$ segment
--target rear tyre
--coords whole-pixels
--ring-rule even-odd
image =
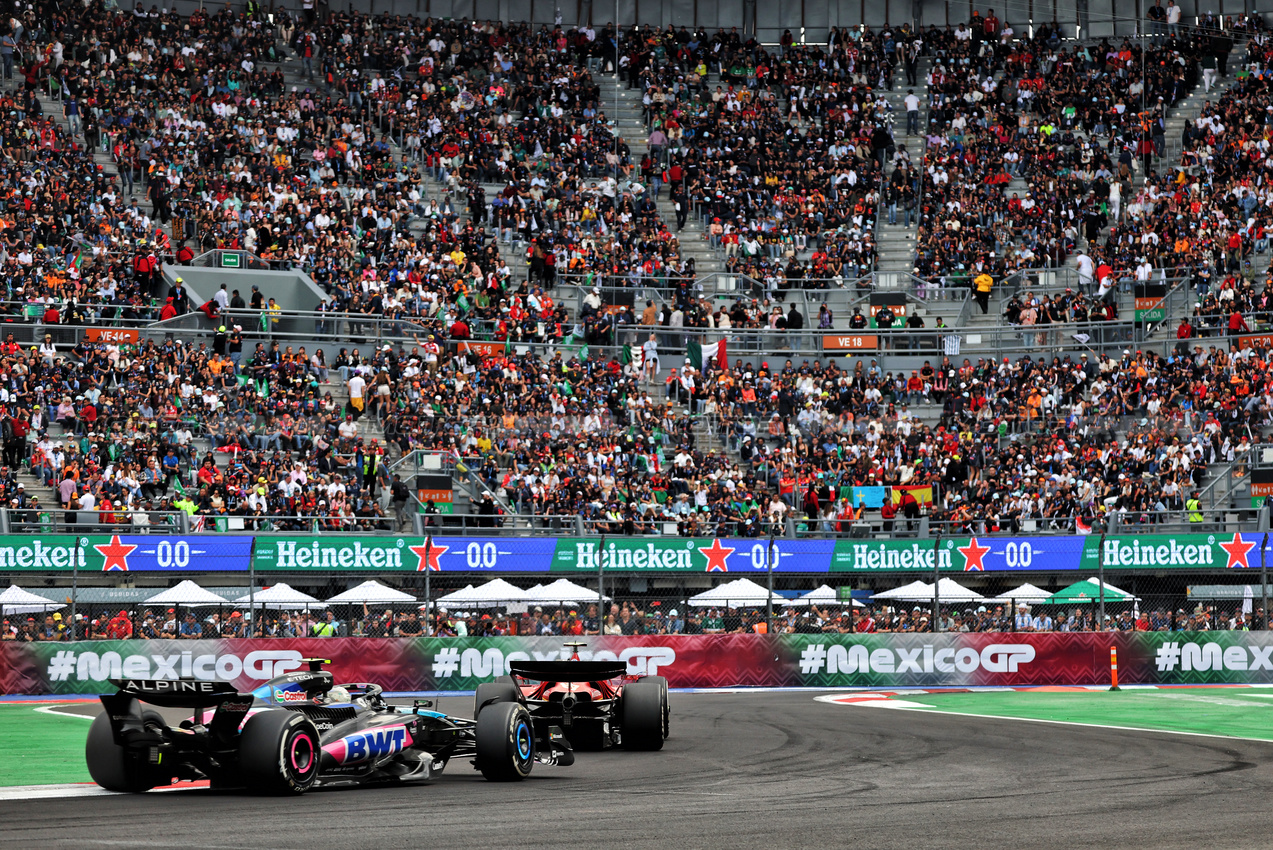
[[[646,676],[638,679],[637,682],[655,682],[660,685],[662,692],[663,714],[663,735],[664,739],[670,737],[670,711],[668,699],[668,683],[666,678],[661,676]]]
[[[530,713],[517,702],[498,702],[487,706],[478,713],[475,729],[476,765],[488,781],[519,781],[530,775],[535,756],[535,739]]]
[[[172,776],[165,776],[163,769],[136,761],[129,757],[125,748],[115,742],[108,714],[104,712],[96,717],[91,725],[86,742],[86,764],[91,777],[99,786],[111,791],[125,793],[140,793],[167,782]],[[164,721],[157,712],[148,709],[141,712],[142,719],[147,728],[157,731],[164,727]]]
[[[664,731],[666,699],[662,688],[657,681],[636,681],[623,689],[621,710],[623,746],[629,750],[653,751],[662,749],[665,736]]]
[[[239,768],[244,785],[261,794],[300,794],[312,787],[318,778],[321,755],[320,736],[312,721],[302,713],[283,710],[268,710],[252,715],[243,726],[239,742]]]
[[[494,682],[479,684],[476,690],[475,697],[473,715],[476,719],[484,703],[493,699],[499,702],[520,702],[520,693],[517,687],[506,677],[502,677]]]

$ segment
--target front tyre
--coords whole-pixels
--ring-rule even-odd
[[[530,775],[535,756],[535,739],[530,713],[521,705],[514,702],[497,702],[483,708],[477,716],[475,728],[476,765],[488,781],[519,781]]]
[[[665,737],[666,697],[663,687],[656,681],[645,680],[632,683],[624,688],[621,701],[622,739],[624,747],[629,750],[653,751],[662,749]]]
[[[268,710],[252,715],[243,726],[239,742],[239,769],[244,786],[263,794],[300,794],[311,788],[318,778],[321,755],[320,737],[312,721],[302,713],[282,710]]]
[[[88,770],[93,781],[106,790],[124,793],[141,793],[170,780],[171,776],[165,776],[162,768],[150,765],[140,758],[134,758],[125,747],[116,743],[108,714],[104,712],[96,717],[91,724],[86,743],[86,761]],[[165,725],[163,719],[157,712],[148,709],[141,712],[142,720],[148,731],[158,733]]]

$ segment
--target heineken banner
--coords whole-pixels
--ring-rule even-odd
[[[1086,537],[1081,569],[1096,569],[1099,559],[1103,554],[1105,569],[1190,569],[1211,568],[1238,569],[1259,568],[1263,533],[1197,535],[1152,535],[1113,537],[1107,538],[1102,549],[1098,538]]]
[[[1273,632],[1219,632],[889,634],[636,636],[590,637],[580,654],[583,659],[623,661],[631,675],[666,675],[672,687],[871,687],[1076,686],[1108,683],[1110,647],[1118,649],[1120,681],[1131,684],[1273,683]],[[507,672],[510,661],[569,657],[560,637],[365,639],[361,638],[165,641],[0,643],[0,694],[93,694],[111,691],[109,677],[172,678],[183,676],[232,682],[242,691],[252,690],[274,676],[299,668],[304,657],[327,657],[337,681],[377,681],[389,692],[468,691]]]
[[[893,540],[842,539],[837,541],[830,567],[831,572],[860,572],[933,571],[935,567],[943,571],[1027,571],[1078,570],[1085,538],[1077,536],[1052,537],[1012,538],[1003,537]]]
[[[160,535],[126,535],[64,535],[0,537],[0,571],[37,572],[70,572],[76,569],[90,571],[178,571],[183,572],[248,571],[253,538],[210,535],[174,536]]]
[[[552,538],[527,538],[505,537],[478,538],[460,537],[414,538],[392,537],[258,537],[253,561],[257,570],[302,572],[307,571],[360,571],[413,572],[431,571],[549,572],[557,541]]]
[[[1097,571],[1103,554],[1105,570],[1234,569],[1259,568],[1263,533],[1227,534],[1108,536],[1103,547],[1098,536],[982,537],[916,540],[882,540],[838,539],[830,567],[831,572],[932,572],[935,567],[942,571]]]
[[[603,549],[601,538],[503,537],[375,537],[371,536],[95,535],[0,536],[0,572],[67,573],[73,570],[104,571],[246,572],[250,567],[267,572],[399,572],[594,573],[598,571],[638,573],[764,573],[769,569],[789,573],[980,571],[1096,572],[1102,559],[1107,570],[1214,570],[1259,568],[1262,533],[1109,536],[1103,544],[1097,536],[982,537],[914,539],[791,539],[677,538],[659,537],[607,538]]]
[[[775,539],[771,548],[769,539],[671,538],[624,538],[607,540],[603,550],[600,538],[569,538],[558,541],[552,564],[552,571],[595,573],[599,568],[617,571],[674,573],[679,572],[766,572],[772,563],[773,570],[787,572],[827,572],[834,544],[830,539],[793,540]]]

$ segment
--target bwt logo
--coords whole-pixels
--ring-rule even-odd
[[[118,652],[110,651],[99,654],[93,651],[60,650],[48,660],[47,675],[50,682],[74,680],[87,681],[102,681],[113,678],[138,679],[162,679],[195,678],[210,681],[233,681],[242,677],[264,681],[298,668],[301,664],[302,653],[294,650],[264,650],[250,652],[241,657],[234,654],[195,654],[190,651],[168,654],[135,654],[123,656]]]
[[[346,737],[324,748],[339,764],[351,764],[380,758],[401,752],[412,740],[405,726],[395,726],[371,730]]]
[[[1017,673],[1021,664],[1033,661],[1037,653],[1031,644],[990,644],[979,651],[970,647],[936,649],[931,645],[913,648],[878,648],[872,651],[861,645],[846,646],[840,645],[808,644],[800,655],[800,673],[807,675],[825,672],[829,674],[878,673],[902,674],[909,673],[921,674],[961,672],[970,673],[980,669],[994,673]]]
[[[498,648],[489,648],[484,651],[474,648],[462,650],[456,648],[443,648],[434,655],[433,668],[435,678],[448,678],[457,675],[467,678],[485,678],[509,674],[511,662],[532,660],[541,661],[570,660],[570,650],[556,650],[545,652],[511,652],[506,655]],[[627,674],[637,676],[658,675],[660,668],[672,665],[677,658],[674,649],[664,646],[641,646],[627,648],[618,653],[606,650],[580,650],[578,659],[586,661],[621,661],[627,664]]]

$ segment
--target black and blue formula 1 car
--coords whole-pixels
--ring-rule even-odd
[[[251,693],[239,693],[231,684],[190,679],[159,680],[113,679],[118,692],[100,697],[106,710],[93,721],[86,744],[87,767],[94,781],[107,790],[136,793],[179,780],[209,780],[213,787],[244,789],[254,793],[299,794],[312,788],[432,779],[454,758],[467,757],[488,780],[507,781],[526,779],[535,763],[570,765],[575,754],[557,729],[540,729],[522,704],[496,701],[480,707],[472,720],[433,712],[430,701],[417,701],[411,707],[387,704],[380,686],[367,683],[336,684],[320,659],[305,659],[309,669],[277,676]],[[194,716],[171,727],[158,712],[143,705],[191,709]]]

